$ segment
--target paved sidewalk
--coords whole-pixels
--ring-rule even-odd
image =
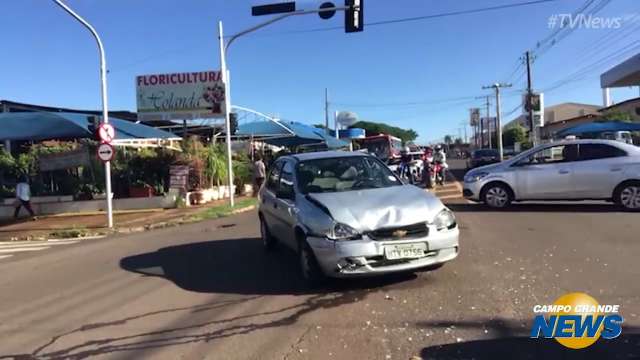
[[[97,212],[74,214],[67,214],[39,217],[34,221],[29,218],[22,218],[16,221],[0,221],[0,242],[7,241],[30,240],[43,240],[51,238],[63,238],[92,235],[107,234],[113,231],[120,232],[136,232],[159,227],[177,225],[181,223],[197,221],[207,217],[204,213],[211,209],[224,208],[228,203],[228,199],[216,201],[203,205],[180,209],[151,209],[131,211],[115,211],[114,216],[115,230],[109,230],[106,226],[106,214]],[[251,198],[241,197],[236,200],[236,210],[247,206],[247,204],[252,203]]]

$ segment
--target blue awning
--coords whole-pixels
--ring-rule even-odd
[[[556,133],[556,137],[564,137],[570,135],[577,135],[591,133],[611,132],[620,131],[640,131],[640,123],[627,122],[615,121],[610,121],[608,122],[597,122],[581,124],[576,126],[564,129]]]
[[[297,122],[289,121],[258,121],[240,125],[238,128],[237,135],[252,136],[272,145],[281,146],[295,146],[317,144],[325,144],[329,148],[340,148],[348,146],[348,143],[335,138],[326,133],[325,130]]]
[[[54,139],[90,138],[94,136],[89,129],[89,118],[94,115],[88,114],[60,112],[9,112],[0,114],[0,140],[25,140],[38,141]],[[116,118],[110,117],[109,120],[116,130],[116,140],[155,139],[167,140],[172,139],[179,139],[179,137],[171,133],[148,126]]]

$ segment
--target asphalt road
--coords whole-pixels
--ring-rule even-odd
[[[461,225],[461,256],[437,271],[398,275],[368,280],[334,282],[322,289],[308,290],[299,278],[294,256],[283,250],[267,255],[262,251],[255,212],[175,228],[76,243],[35,252],[24,252],[0,262],[0,359],[75,359],[94,358],[127,359],[408,359],[415,355],[426,359],[493,358],[619,358],[640,357],[640,244],[640,217],[603,204],[518,205],[507,211],[494,212],[463,200],[447,198]],[[566,350],[553,339],[537,340],[528,339],[534,304],[549,304],[562,294],[577,291],[587,292],[603,304],[620,304],[625,321],[622,336],[613,340],[601,340],[586,350]]]

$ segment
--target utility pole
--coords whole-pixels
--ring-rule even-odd
[[[489,120],[490,116],[490,97],[491,96],[488,95],[484,96],[480,96],[475,98],[478,99],[485,99],[486,111],[486,116],[487,122],[491,121]],[[479,122],[480,142],[480,148],[484,147],[484,128],[482,120],[482,118],[481,117]],[[488,128],[488,134],[489,139],[488,140],[489,148],[493,147],[492,146],[491,133],[491,128],[490,123],[489,123]]]
[[[467,122],[463,121],[460,123],[463,127],[463,130],[464,134],[463,141],[464,143],[468,143],[467,130]]]
[[[484,89],[494,89],[496,97],[496,117],[497,143],[500,159],[502,162],[504,158],[503,154],[502,135],[501,115],[500,104],[500,88],[507,88],[512,86],[511,84],[499,83],[495,83],[495,84],[481,87]]]
[[[328,134],[329,128],[329,109],[328,92],[328,88],[325,88],[325,130]]]
[[[531,63],[531,58],[530,51],[526,51],[525,55],[526,59],[527,79],[527,92],[526,103],[528,106],[528,111],[530,131],[530,140],[534,146],[538,145],[537,144],[537,133],[535,123],[533,116],[533,107],[531,106],[532,88]]]

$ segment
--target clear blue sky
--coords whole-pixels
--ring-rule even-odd
[[[232,103],[285,118],[312,124],[324,121],[324,88],[329,87],[333,110],[353,110],[362,118],[415,129],[423,142],[450,134],[457,135],[461,122],[468,122],[468,107],[482,105],[482,100],[436,101],[487,94],[480,86],[498,81],[512,80],[515,87],[505,93],[503,108],[505,114],[518,105],[525,80],[520,71],[509,78],[520,56],[549,34],[548,19],[550,15],[574,12],[586,0],[561,0],[530,6],[387,25],[366,27],[363,33],[345,34],[342,30],[294,33],[301,30],[343,25],[342,13],[325,22],[314,15],[289,19],[241,39],[231,47],[228,59],[232,77]],[[92,23],[103,37],[107,54],[110,108],[116,110],[135,110],[135,76],[140,74],[218,69],[217,20],[223,20],[228,35],[265,19],[250,17],[250,6],[270,1],[190,0],[67,0],[68,4]],[[75,108],[96,109],[100,106],[97,50],[89,33],[50,0],[4,1],[0,33],[4,34],[0,62],[0,99]],[[596,15],[606,17],[624,17],[621,28],[612,30],[577,29],[535,61],[533,79],[535,89],[543,89],[610,54],[615,55],[592,68],[583,81],[570,83],[545,94],[545,104],[550,105],[568,101],[601,104],[599,73],[640,50],[623,53],[617,52],[628,44],[639,45],[638,0],[613,0]],[[368,0],[365,5],[365,23],[508,4],[526,0],[447,1],[425,0]],[[613,100],[619,101],[638,96],[638,87],[613,90]],[[299,1],[299,7],[314,8],[320,1]],[[422,102],[417,105],[401,104],[408,102]]]

